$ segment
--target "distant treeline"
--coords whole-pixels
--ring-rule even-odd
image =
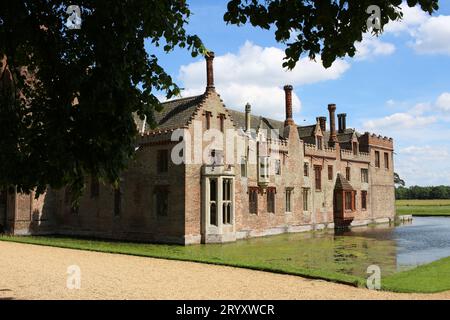
[[[450,199],[450,186],[434,186],[426,187],[414,186],[408,187],[398,186],[395,191],[396,199],[400,200],[405,199]]]

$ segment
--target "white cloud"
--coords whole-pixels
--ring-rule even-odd
[[[283,50],[273,47],[260,47],[248,41],[239,49],[238,54],[230,53],[214,58],[214,65],[215,86],[227,106],[231,108],[242,109],[247,102],[252,103],[252,112],[280,119],[284,119],[284,97],[283,84],[291,84],[297,86],[337,79],[349,69],[350,65],[346,61],[338,60],[329,68],[325,69],[318,58],[316,62],[305,58],[301,58],[294,70],[288,71],[282,68],[283,58],[285,54]],[[178,76],[186,88],[183,92],[183,96],[202,93],[205,87],[205,62],[201,60],[181,67]],[[293,92],[293,99],[294,113],[300,111],[301,103],[299,97]]]
[[[415,38],[414,42],[412,45],[416,52],[423,54],[445,54],[450,55],[450,16],[445,16],[441,15],[441,16],[429,18],[427,21],[420,25],[414,38]]]
[[[427,145],[425,146],[416,146],[415,145],[411,146],[405,147],[399,150],[400,155],[401,154],[410,155],[414,156],[421,155],[421,158],[434,159],[432,158],[439,157],[449,157],[450,155],[450,154],[446,147],[442,147],[442,146],[439,147]]]
[[[427,21],[431,17],[427,13],[421,10],[419,6],[409,7],[404,1],[400,7],[404,17],[400,20],[391,22],[385,26],[384,32],[399,35],[402,33],[406,32],[413,36],[415,34],[417,27],[421,25]]]
[[[388,42],[384,42],[377,38],[370,35],[364,35],[362,42],[355,43],[355,47],[357,51],[355,58],[359,60],[363,60],[370,59],[376,56],[383,56],[390,55],[394,53],[396,49],[394,45]]]
[[[436,106],[441,110],[446,112],[450,111],[450,93],[446,92],[439,96],[436,102]]]
[[[397,35],[406,33],[413,38],[412,39],[409,44],[418,54],[443,54],[450,55],[450,16],[441,15],[437,16],[431,16],[422,10],[417,6],[410,8],[405,2],[400,6],[403,13],[403,19],[401,20],[389,23],[385,28],[385,33],[389,33]]]
[[[405,181],[407,185],[419,185],[423,186],[432,185],[450,184],[450,151],[448,146],[438,145],[412,145],[407,147],[399,149],[396,153],[395,166],[396,164],[396,171]],[[426,165],[431,163],[433,165]]]
[[[397,113],[378,119],[370,120],[366,121],[363,126],[369,130],[380,129],[385,128],[406,129],[414,128],[416,129],[437,122],[437,116],[418,116],[408,113]]]
[[[429,103],[417,103],[409,112],[410,114],[418,116],[422,115],[426,112],[431,110],[432,109],[432,105]]]
[[[391,132],[402,133],[409,133],[413,135],[418,132],[418,129],[426,129],[428,125],[440,122],[450,122],[450,117],[446,116],[444,113],[450,111],[450,93],[444,92],[437,98],[435,103],[427,102],[418,103],[403,112],[397,112],[378,119],[370,119],[364,122],[363,123],[363,130],[373,130],[381,128],[391,130]],[[402,109],[407,108],[408,103],[404,102],[399,102],[392,99],[385,102],[388,107],[401,106]]]

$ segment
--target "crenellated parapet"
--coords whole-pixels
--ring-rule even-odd
[[[359,141],[361,150],[368,152],[370,147],[376,147],[384,149],[391,150],[391,152],[394,148],[393,143],[393,139],[389,137],[373,134],[374,133],[365,132],[364,134],[359,137]]]
[[[365,162],[369,162],[371,161],[370,156],[370,154],[366,152],[359,152],[356,154],[351,150],[341,149],[340,151],[342,160],[350,161]]]
[[[323,147],[322,149],[318,149],[316,145],[304,143],[304,152],[305,156],[325,157],[326,158],[336,158],[336,149],[331,147]]]

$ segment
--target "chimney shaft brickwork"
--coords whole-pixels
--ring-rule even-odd
[[[285,96],[285,105],[286,115],[285,126],[294,124],[294,122],[292,114],[292,92],[293,88],[292,85],[286,85],[284,86]]]
[[[214,52],[208,52],[206,56],[206,63],[207,83],[207,89],[212,88],[210,89],[214,89],[214,75],[213,64],[213,60],[215,56]]]
[[[338,132],[341,133],[345,132],[346,128],[346,113],[342,113],[337,115],[338,119]]]
[[[330,144],[334,145],[337,141],[336,129],[335,122],[335,117],[336,105],[334,104],[329,104],[328,107],[330,119]]]

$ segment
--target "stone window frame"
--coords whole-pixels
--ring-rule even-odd
[[[327,169],[328,171],[328,180],[331,181],[333,180],[334,174],[334,169],[333,165],[328,165]]]
[[[221,198],[222,204],[222,223],[225,225],[231,225],[233,221],[233,186],[233,179],[224,177],[222,179],[222,200]],[[227,210],[224,209],[227,208]]]
[[[356,191],[344,191],[344,200],[343,198],[344,204],[344,211],[349,212],[353,212],[355,211],[356,197]]]
[[[320,165],[314,165],[314,171],[315,177],[314,175],[315,181],[315,190],[317,191],[321,191],[322,189],[322,166]]]
[[[258,187],[250,187],[248,188],[249,202],[249,213],[257,215],[258,213],[258,194],[259,192]]]
[[[361,193],[361,210],[367,210],[367,206],[368,192],[366,190],[362,190]]]
[[[247,178],[248,174],[247,159],[245,156],[242,156],[240,162],[240,171],[241,177],[246,178]]]
[[[270,157],[268,156],[261,156],[259,157],[258,166],[258,181],[265,181],[269,179],[270,173]]]
[[[274,187],[268,187],[266,190],[267,211],[269,213],[275,214],[276,210],[276,188]]]
[[[309,196],[310,188],[305,187],[303,188],[302,188],[303,206],[303,212],[309,212]]]
[[[357,141],[353,141],[352,144],[353,155],[357,156],[359,152],[359,148],[358,143]]]
[[[304,162],[303,171],[304,178],[305,177],[309,177],[309,164],[308,162]]]
[[[346,168],[346,180],[350,182],[351,180],[351,168],[352,167],[348,166]]]
[[[384,168],[387,170],[391,169],[390,168],[389,154],[388,152],[384,152]]]
[[[292,195],[294,191],[294,188],[292,187],[287,187],[285,190],[285,212],[287,213],[291,213],[293,212],[292,203]]]
[[[361,182],[364,183],[368,183],[369,181],[369,169],[365,168],[361,168]]]
[[[209,225],[216,226],[217,228],[218,224],[218,178],[209,178],[209,190],[208,209],[209,221]],[[215,185],[214,189],[210,186]],[[211,183],[214,182],[214,184]]]
[[[323,137],[321,136],[316,136],[317,148],[319,150],[323,150]]]
[[[380,168],[380,151],[375,150],[375,166],[376,168]]]

